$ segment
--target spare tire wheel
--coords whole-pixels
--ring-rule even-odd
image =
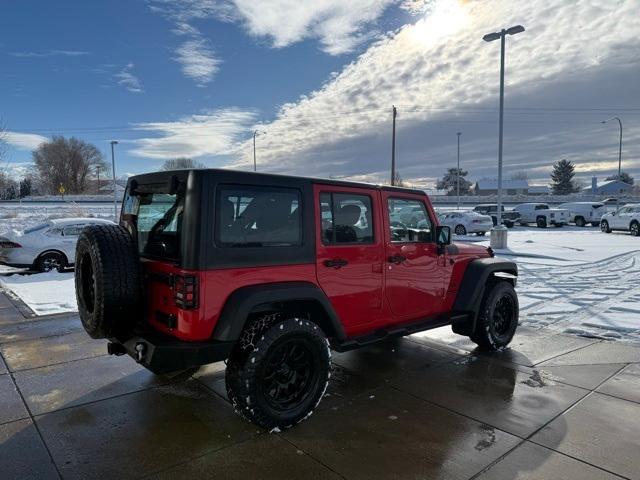
[[[119,337],[131,331],[138,320],[142,296],[140,264],[134,240],[125,228],[117,225],[93,225],[82,230],[77,243],[75,262],[75,276],[76,296],[80,318],[85,329],[92,338],[106,338]]]

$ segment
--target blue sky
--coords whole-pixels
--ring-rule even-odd
[[[53,134],[73,135],[96,144],[107,155],[109,140],[118,139],[118,174],[156,170],[164,159],[188,155],[212,167],[251,168],[251,133],[256,127],[267,134],[258,138],[260,170],[384,181],[389,163],[391,105],[398,105],[398,166],[404,177],[419,185],[432,183],[455,158],[455,131],[463,131],[463,163],[475,178],[495,176],[497,101],[497,44],[486,44],[479,39],[489,30],[522,22],[528,31],[508,40],[507,124],[505,142],[505,162],[508,174],[526,171],[532,179],[545,183],[551,163],[565,157],[577,162],[581,178],[604,177],[617,169],[617,126],[598,122],[618,114],[625,123],[624,169],[640,175],[640,53],[638,0],[613,2],[561,1],[354,0],[348,3],[340,0],[173,0],[59,1],[5,0],[0,21],[0,117],[8,134],[7,161],[15,167],[28,165],[34,145]],[[561,40],[555,32],[567,32]]]

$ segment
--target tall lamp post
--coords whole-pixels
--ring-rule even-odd
[[[110,141],[111,146],[112,160],[113,185],[114,195],[114,218],[116,222],[118,220],[117,197],[116,185],[116,180],[115,159],[114,146],[118,144],[118,141]]]
[[[462,132],[457,132],[457,189],[457,208],[459,211],[460,207],[460,137]]]
[[[499,119],[499,136],[498,159],[498,190],[497,213],[497,225],[491,229],[491,245],[495,248],[506,248],[507,244],[507,230],[502,224],[502,180],[503,148],[504,86],[505,54],[505,43],[506,35],[514,35],[522,32],[526,29],[521,25],[517,25],[497,32],[489,33],[483,36],[483,41],[490,42],[500,39],[501,43],[500,78],[500,96]]]
[[[605,124],[612,120],[617,120],[619,124],[619,161],[618,176],[618,180],[622,179],[621,178],[621,162],[622,140],[622,128],[623,130],[621,118],[617,117],[614,117],[608,120],[601,121],[602,124]]]
[[[256,149],[256,137],[259,135],[263,135],[267,132],[263,131],[254,130],[253,135],[253,152],[254,168],[254,172],[257,172]]]

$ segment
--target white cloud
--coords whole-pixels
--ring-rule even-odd
[[[615,132],[604,131],[598,121],[612,112],[586,111],[581,112],[553,111],[554,107],[612,107],[637,105],[640,56],[640,17],[637,13],[637,1],[629,0],[614,4],[605,1],[517,0],[486,2],[465,2],[438,0],[424,18],[379,41],[318,90],[282,107],[275,120],[259,127],[269,132],[261,141],[261,158],[267,169],[316,175],[364,175],[387,171],[390,153],[391,104],[398,105],[398,165],[405,178],[439,176],[447,163],[455,158],[455,131],[464,126],[464,159],[475,175],[493,173],[497,142],[497,95],[499,64],[499,41],[488,44],[480,40],[485,33],[521,22],[528,30],[507,40],[507,109],[505,157],[507,167],[526,169],[540,164],[549,165],[560,158],[604,160],[613,152]],[[626,149],[634,148],[633,139],[640,137],[640,124],[627,121]],[[244,156],[233,166],[248,167],[251,160],[251,143],[244,144]],[[296,28],[278,34],[283,44],[296,38]],[[519,112],[512,107],[523,106],[548,108],[538,112],[531,109]],[[256,32],[267,32],[272,20],[266,19]],[[633,164],[624,151],[629,166],[640,169],[640,164]],[[638,120],[640,109],[627,115]]]
[[[42,52],[25,52],[23,51],[9,52],[9,55],[16,57],[27,58],[41,58],[59,56],[75,57],[88,55],[91,53],[86,51],[68,50],[50,50]]]
[[[142,131],[152,132],[160,136],[143,138],[135,140],[136,147],[130,150],[131,155],[156,159],[167,159],[181,157],[197,158],[208,155],[230,155],[235,153],[240,140],[246,137],[250,131],[256,118],[256,112],[230,108],[211,111],[204,114],[192,115],[173,122],[155,122],[138,124],[134,125],[134,129]]]
[[[37,134],[6,131],[3,139],[8,144],[18,149],[27,150],[34,150],[42,143],[48,141],[48,138]]]
[[[197,85],[202,87],[211,82],[216,73],[218,72],[221,61],[215,57],[215,53],[207,40],[201,37],[197,37],[186,41],[177,48],[175,60],[181,64],[183,73],[188,77],[195,81]]]
[[[130,62],[125,66],[121,70],[114,74],[114,77],[119,85],[125,88],[130,92],[135,93],[143,93],[142,83],[137,76],[133,74],[134,64]]]

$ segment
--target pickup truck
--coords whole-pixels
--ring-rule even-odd
[[[473,211],[480,214],[485,215],[491,216],[494,226],[498,225],[497,224],[497,215],[498,209],[496,204],[481,204],[474,207]],[[518,213],[511,210],[505,210],[503,205],[501,211],[502,223],[508,228],[512,228],[518,220],[520,215]]]
[[[549,225],[553,225],[557,227],[561,227],[569,222],[569,211],[565,209],[550,208],[548,204],[540,203],[525,203],[515,206],[513,210],[517,212],[521,215],[518,221],[521,225],[527,225],[534,222],[539,228],[545,228]]]

